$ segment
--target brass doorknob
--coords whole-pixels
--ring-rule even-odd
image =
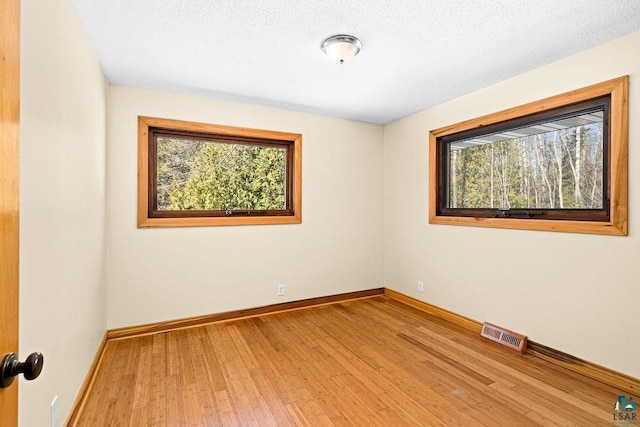
[[[6,353],[0,364],[0,388],[5,388],[11,385],[16,375],[23,374],[26,380],[32,380],[38,377],[42,370],[44,362],[44,356],[38,352],[34,352],[28,356],[25,362],[20,362],[15,353]]]

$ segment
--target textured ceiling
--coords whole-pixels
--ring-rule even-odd
[[[72,0],[110,83],[210,96],[383,124],[623,35],[640,29],[640,0],[634,0],[348,0]],[[358,56],[343,65],[331,61],[321,52],[320,45],[326,37],[341,33],[352,34],[362,39],[363,47]]]

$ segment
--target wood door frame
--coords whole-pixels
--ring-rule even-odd
[[[20,25],[20,0],[1,0],[0,15],[0,357],[9,352],[18,353],[18,343],[19,241],[19,165],[20,61],[19,47]],[[0,390],[0,426],[17,426],[18,414],[18,379],[10,387]]]

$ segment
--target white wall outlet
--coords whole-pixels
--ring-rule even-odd
[[[422,281],[418,281],[417,284],[417,291],[422,293],[423,291],[424,293],[424,285]]]
[[[285,294],[285,285],[283,284],[278,284],[277,287],[277,296],[284,296]]]
[[[58,414],[57,399],[57,394],[53,399],[50,405],[50,409],[51,427],[56,427],[57,425]]]

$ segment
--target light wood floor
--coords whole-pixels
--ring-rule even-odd
[[[622,392],[527,355],[523,356],[460,328],[385,297],[371,298],[141,337],[109,342],[95,381],[79,419],[78,426],[209,426],[290,425],[439,426],[515,426],[522,425],[571,426],[612,425],[613,404]]]

